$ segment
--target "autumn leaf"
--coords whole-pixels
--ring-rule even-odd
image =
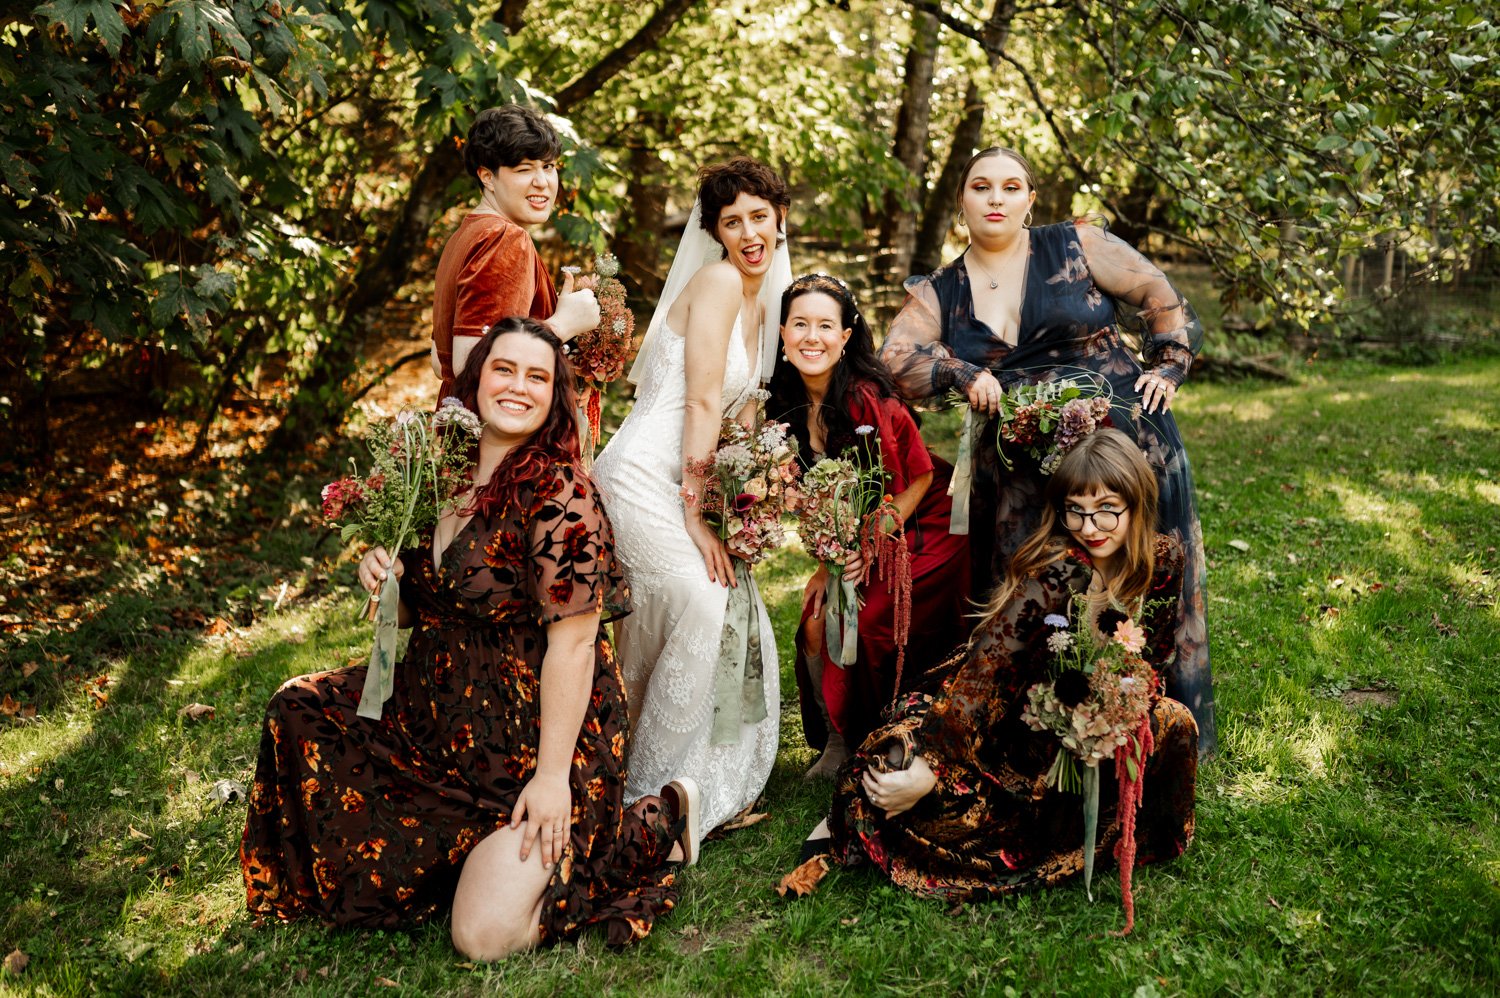
[[[796,897],[803,897],[811,894],[828,871],[829,867],[826,857],[820,855],[807,860],[790,873],[783,877],[776,889],[780,896],[787,897],[789,892]]]
[[[12,951],[4,960],[3,965],[6,972],[14,976],[19,976],[26,968],[30,960],[29,956],[17,948]]]
[[[5,694],[2,700],[0,698],[0,714],[7,716],[15,716],[19,711],[21,705],[8,694]]]
[[[215,707],[195,702],[184,707],[177,712],[178,717],[190,721],[213,720],[215,716]]]
[[[230,631],[232,626],[223,617],[216,617],[205,629],[205,635],[210,636],[220,636]]]
[[[732,831],[752,826],[770,817],[769,813],[752,813],[742,812],[720,826],[725,831]]]
[[[28,662],[21,665],[21,670],[23,678],[30,678],[39,668],[39,664],[35,662]]]

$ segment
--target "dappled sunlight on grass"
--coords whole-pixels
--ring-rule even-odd
[[[1310,710],[1305,696],[1268,694],[1253,724],[1244,724],[1236,731],[1232,748],[1237,770],[1224,789],[1227,794],[1263,802],[1284,801],[1296,784],[1331,779],[1339,767],[1351,726],[1349,719],[1326,711]]]

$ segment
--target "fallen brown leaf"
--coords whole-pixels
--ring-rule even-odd
[[[723,824],[721,828],[726,831],[732,831],[752,826],[770,817],[769,813],[765,812],[755,813],[746,813],[742,812]]]
[[[26,968],[30,960],[29,956],[17,948],[7,955],[3,962],[4,971],[12,975],[19,976]]]
[[[34,674],[40,667],[38,663],[34,662],[27,662],[22,665],[21,669],[23,678],[28,678]]]
[[[820,855],[807,860],[790,873],[783,877],[776,888],[779,895],[785,898],[790,891],[795,897],[803,897],[811,894],[829,870],[827,859]]]
[[[216,617],[205,629],[206,636],[219,636],[225,634],[231,629],[231,625],[223,617]]]
[[[149,840],[153,837],[146,833],[135,829],[133,825],[128,825],[128,834],[131,838],[139,840]]]
[[[1456,628],[1443,622],[1435,611],[1432,616],[1432,624],[1439,634],[1446,636],[1455,636],[1458,632]]]
[[[215,716],[215,707],[195,702],[184,707],[178,711],[178,716],[190,721],[213,720]]]
[[[397,982],[384,976],[375,978],[374,983],[377,985],[385,987],[400,987],[401,985]]]
[[[2,700],[0,698],[0,714],[7,716],[14,716],[19,712],[21,705],[8,694],[5,694]]]
[[[1267,899],[1268,903],[1278,911],[1282,910],[1282,905],[1273,897],[1268,895]]]

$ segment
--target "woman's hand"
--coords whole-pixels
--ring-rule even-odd
[[[863,786],[866,796],[873,805],[885,810],[887,820],[908,810],[930,792],[936,784],[936,778],[922,755],[915,755],[907,769],[884,773],[867,770],[863,777]]]
[[[856,586],[861,584],[864,580],[868,566],[864,562],[860,551],[854,551],[845,557],[842,563],[843,569],[842,576]]]
[[[570,272],[564,275],[564,283],[553,315],[545,323],[561,341],[566,342],[580,334],[597,328],[601,320],[601,313],[594,289],[598,279],[593,276],[580,278]]]
[[[687,532],[702,556],[711,581],[730,587],[737,586],[734,570],[730,558],[730,552],[716,533],[695,510],[690,508],[685,514]]]
[[[994,415],[999,411],[1001,397],[1003,393],[998,380],[987,370],[982,370],[970,385],[967,392],[969,403],[974,410],[989,415]]]
[[[522,862],[527,860],[534,845],[539,845],[543,867],[550,867],[561,859],[571,831],[571,793],[566,773],[559,776],[549,776],[537,772],[523,788],[517,799],[510,826],[515,828],[526,822],[530,823],[523,834],[519,857]]]
[[[827,568],[820,562],[818,567],[808,581],[804,589],[803,606],[803,615],[815,620],[821,618],[826,600],[826,590],[829,574]]]
[[[1135,390],[1142,393],[1142,410],[1148,414],[1157,412],[1158,408],[1164,412],[1170,410],[1178,387],[1171,380],[1153,371],[1147,371],[1142,374],[1135,384]]]
[[[378,591],[380,584],[390,577],[393,568],[395,578],[399,580],[404,573],[404,567],[399,558],[394,558],[380,545],[369,550],[358,565],[358,578],[363,588],[373,595]]]

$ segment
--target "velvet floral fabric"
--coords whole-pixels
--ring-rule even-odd
[[[1031,229],[1018,341],[1009,345],[975,316],[969,274],[962,256],[932,274],[907,281],[909,297],[886,337],[881,353],[909,400],[941,397],[951,389],[966,390],[983,369],[991,371],[1003,387],[1070,377],[1104,378],[1113,391],[1110,423],[1137,441],[1157,475],[1160,492],[1158,529],[1176,538],[1185,555],[1173,658],[1157,663],[1165,679],[1167,695],[1189,706],[1199,727],[1202,751],[1211,752],[1215,744],[1212,681],[1204,608],[1204,548],[1194,500],[1191,468],[1172,412],[1142,413],[1135,384],[1144,367],[1122,333],[1121,306],[1139,311],[1132,319],[1146,368],[1178,385],[1186,378],[1204,333],[1196,315],[1158,268],[1125,243],[1091,222],[1081,220]],[[1003,578],[1011,555],[1038,524],[1045,480],[1037,460],[1018,447],[1007,453],[1015,468],[1006,470],[995,447],[997,420],[989,419],[976,433],[970,543],[974,593],[982,595]]]
[[[435,276],[433,310],[433,345],[442,383],[437,398],[451,396],[456,373],[452,365],[453,339],[458,336],[481,337],[487,328],[510,316],[526,316],[543,321],[555,313],[558,296],[551,277],[541,260],[526,229],[497,214],[476,212],[468,214],[445,246]]]
[[[1084,826],[1081,796],[1046,787],[1045,778],[1061,745],[1053,734],[1034,731],[1020,719],[1031,685],[1050,679],[1054,655],[1046,646],[1048,614],[1072,612],[1073,597],[1088,592],[1094,569],[1083,551],[1070,548],[1064,557],[1027,580],[996,617],[978,628],[968,648],[928,674],[926,685],[896,702],[890,723],[873,733],[837,775],[830,824],[833,857],[847,866],[871,862],[904,889],[954,900],[980,899],[1061,881],[1082,871]],[[1190,713],[1177,701],[1156,696],[1150,715],[1156,750],[1148,757],[1137,827],[1138,864],[1180,856],[1193,838],[1198,733]],[[1158,537],[1156,567],[1143,623],[1149,639],[1143,655],[1151,662],[1171,654],[1183,556],[1174,540]],[[910,811],[889,819],[865,797],[861,782],[865,772],[906,768],[914,754],[922,754],[939,781]],[[1101,802],[1096,858],[1102,868],[1120,836],[1113,764],[1101,766]]]
[[[481,839],[509,822],[515,800],[535,770],[540,735],[541,677],[548,624],[578,614],[619,615],[626,598],[608,521],[587,476],[561,462],[505,514],[469,520],[434,567],[430,545],[402,552],[401,598],[418,619],[380,722],[355,717],[366,669],[359,666],[290,679],[275,695],[268,708],[241,854],[249,910],[287,920],[308,916],[332,924],[388,927],[415,924],[449,909],[464,858]],[[573,807],[570,842],[542,897],[542,942],[573,936],[587,925],[604,923],[612,945],[643,937],[677,899],[666,857],[672,846],[671,816],[650,803],[627,812],[623,805],[626,708],[618,666],[601,630],[596,646],[592,693],[575,749],[570,780]]]

